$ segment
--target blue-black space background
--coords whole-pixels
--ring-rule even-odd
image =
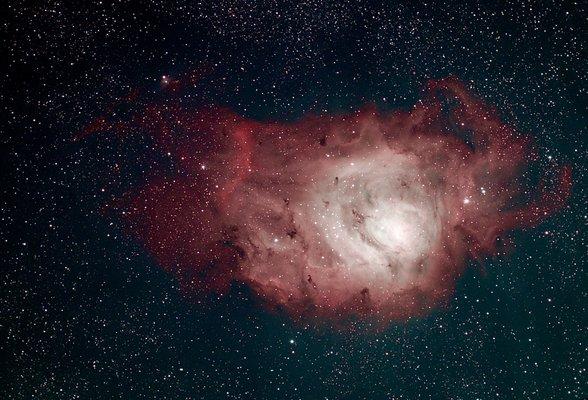
[[[2,248],[0,398],[15,399],[582,399],[588,395],[586,337],[586,3],[582,1],[459,2],[261,1],[7,1],[0,4],[1,60],[1,244]],[[156,160],[147,139],[121,141],[105,134],[74,142],[75,133],[135,87],[161,98],[161,76],[176,77],[204,66],[208,72],[196,89],[184,93],[182,101],[224,104],[249,118],[293,120],[308,112],[346,112],[372,101],[383,109],[408,108],[418,99],[428,79],[456,75],[502,112],[503,119],[534,137],[541,154],[538,168],[550,168],[552,161],[573,166],[574,189],[567,206],[539,227],[512,233],[515,246],[511,254],[473,265],[459,282],[453,302],[426,318],[391,325],[385,332],[342,332],[305,328],[258,308],[244,288],[237,288],[228,296],[199,303],[185,297],[176,284],[118,224],[99,210],[112,194],[145,179]],[[110,173],[115,165],[125,173]]]

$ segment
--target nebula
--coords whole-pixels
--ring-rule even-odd
[[[343,115],[311,115],[294,122],[253,121],[221,107],[200,107],[196,110],[176,104],[146,106],[127,123],[107,123],[103,117],[89,125],[89,131],[142,129],[151,136],[158,150],[173,162],[173,172],[163,169],[150,175],[148,182],[126,193],[109,206],[120,215],[128,231],[142,244],[161,266],[177,276],[185,291],[196,294],[227,293],[233,283],[247,285],[264,306],[300,319],[319,318],[330,320],[369,319],[385,323],[425,315],[450,300],[456,283],[471,259],[481,260],[499,252],[499,238],[512,229],[535,226],[563,206],[571,190],[571,170],[560,166],[531,189],[525,181],[525,172],[537,157],[529,138],[502,122],[497,112],[476,97],[456,78],[428,82],[423,99],[408,111],[381,111],[369,105],[354,113]]]

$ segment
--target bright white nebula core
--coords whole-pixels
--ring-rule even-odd
[[[338,152],[344,155],[326,153],[317,160],[289,160],[277,176],[273,171],[269,176],[246,183],[235,194],[235,223],[241,225],[239,246],[245,249],[247,275],[256,286],[265,288],[263,293],[279,304],[296,303],[310,303],[318,308],[340,309],[358,301],[386,309],[401,298],[426,288],[435,268],[430,266],[430,257],[440,250],[444,206],[437,195],[440,188],[435,186],[415,155],[397,153],[385,143],[371,144],[376,138],[360,140],[339,147]],[[273,182],[274,186],[268,186],[260,182]],[[309,182],[300,186],[299,181]]]
[[[299,218],[295,218],[301,225],[316,228],[307,233],[315,237],[314,246],[309,246],[310,260],[306,273],[314,278],[317,288],[328,291],[336,291],[340,287],[340,280],[346,280],[345,290],[360,291],[368,288],[372,301],[385,301],[391,292],[402,290],[419,283],[420,278],[426,271],[427,258],[440,236],[440,218],[435,197],[425,192],[426,178],[421,177],[417,162],[408,156],[396,154],[387,148],[350,161],[346,159],[325,169],[319,169],[315,182],[301,200]],[[331,269],[338,279],[326,278],[322,271]]]

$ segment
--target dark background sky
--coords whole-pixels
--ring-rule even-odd
[[[2,78],[0,82],[1,126],[1,232],[2,252],[0,388],[1,398],[28,399],[168,398],[173,399],[338,399],[342,398],[397,399],[584,399],[588,393],[586,374],[586,72],[586,3],[537,1],[483,3],[431,2],[417,6],[411,2],[233,1],[199,1],[7,2],[0,4]],[[393,325],[383,333],[317,331],[294,325],[288,319],[257,309],[245,291],[237,290],[228,297],[199,304],[184,297],[173,280],[99,208],[109,199],[100,189],[107,187],[121,190],[149,174],[149,153],[141,140],[122,142],[110,137],[92,137],[78,143],[71,139],[89,122],[135,88],[160,99],[162,75],[177,77],[192,71],[208,71],[197,89],[183,93],[182,101],[205,101],[226,105],[247,116],[264,119],[294,119],[307,112],[351,111],[370,101],[382,108],[408,108],[418,99],[427,80],[456,74],[488,102],[497,106],[509,122],[536,138],[544,168],[548,157],[574,167],[574,191],[568,207],[537,228],[513,233],[515,248],[510,256],[485,261],[483,268],[472,268],[460,282],[452,304],[426,318]],[[109,173],[124,164],[125,175]]]

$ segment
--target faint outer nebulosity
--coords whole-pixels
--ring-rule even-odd
[[[522,173],[535,156],[529,139],[501,121],[496,112],[472,95],[456,78],[430,82],[424,98],[409,111],[380,112],[369,106],[354,114],[309,116],[293,123],[261,122],[245,119],[226,109],[210,107],[194,110],[179,106],[147,106],[128,124],[91,125],[90,130],[140,128],[151,134],[159,150],[172,158],[177,173],[159,171],[146,184],[123,195],[112,207],[122,215],[126,225],[165,269],[176,274],[185,288],[196,292],[227,291],[232,281],[247,284],[270,308],[285,309],[291,316],[335,319],[368,318],[385,322],[422,315],[451,297],[456,280],[464,271],[467,259],[495,254],[497,237],[511,229],[536,225],[559,208],[570,194],[571,171],[565,166],[554,175],[556,188],[540,188],[530,196],[523,192]]]

